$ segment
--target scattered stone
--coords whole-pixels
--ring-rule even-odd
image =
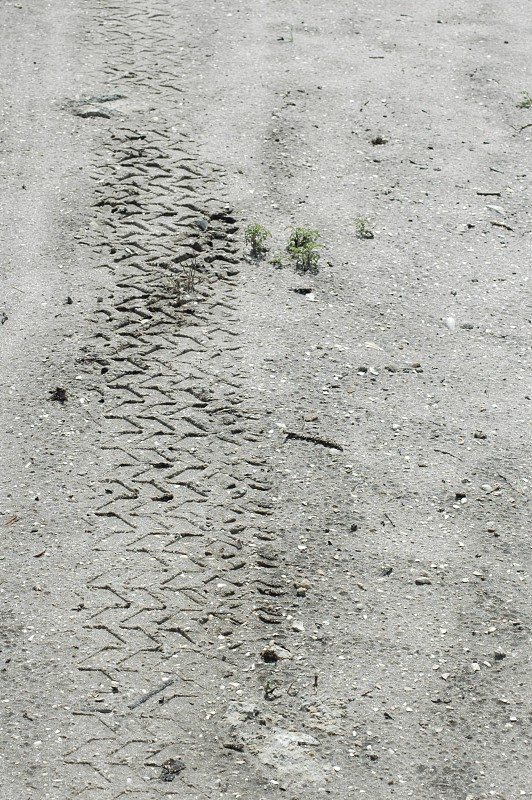
[[[476,439],[484,440],[487,439],[487,434],[480,430],[476,431],[475,430],[474,437]]]
[[[292,654],[286,649],[272,642],[268,646],[262,650],[261,655],[262,660],[266,663],[275,663],[280,660],[288,660],[292,658]]]
[[[471,668],[473,672],[476,672],[481,670],[481,669],[480,665],[476,662],[474,662],[471,664]]]
[[[456,322],[454,317],[450,316],[445,319],[445,324],[447,328],[451,331],[454,331],[456,327]]]
[[[244,745],[242,742],[234,741],[228,741],[223,744],[223,748],[233,750],[237,752],[243,752],[244,750]]]
[[[415,584],[418,585],[428,585],[432,584],[432,583],[431,579],[425,576],[420,576],[415,579]]]
[[[160,780],[164,782],[170,782],[185,769],[185,763],[180,759],[176,759],[170,758],[161,765]]]
[[[487,204],[486,207],[488,209],[494,211],[499,214],[504,215],[506,214],[506,210],[501,206],[497,205]]]
[[[193,224],[199,229],[203,232],[204,232],[208,229],[209,225],[209,221],[205,218],[199,218],[195,219]]]
[[[300,622],[296,621],[292,623],[292,630],[296,632],[304,632],[305,630],[304,625]]]
[[[474,325],[471,323],[464,323],[460,325],[460,328],[466,330],[472,330],[474,329]]]
[[[384,145],[388,143],[388,140],[379,135],[377,135],[377,136],[371,139],[371,144],[374,146],[380,146]]]
[[[89,118],[96,118],[111,119],[111,114],[106,111],[96,108],[91,109],[75,109],[74,114],[79,117],[84,119]]]

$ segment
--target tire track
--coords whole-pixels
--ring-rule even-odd
[[[94,224],[82,240],[97,256],[106,287],[94,311],[95,334],[82,359],[94,392],[99,394],[103,420],[102,483],[92,520],[94,559],[79,608],[79,623],[89,631],[93,647],[79,656],[78,668],[89,688],[74,713],[76,724],[65,758],[65,769],[73,778],[72,796],[105,800],[131,794],[141,800],[163,796],[211,797],[214,776],[228,769],[218,739],[224,727],[209,721],[243,693],[238,680],[230,681],[238,649],[253,646],[255,621],[280,624],[284,616],[277,599],[284,591],[275,551],[260,549],[275,539],[267,523],[272,511],[269,468],[256,447],[261,437],[261,416],[245,399],[244,373],[239,365],[239,316],[235,298],[238,259],[237,224],[221,195],[219,167],[198,163],[190,139],[172,123],[169,79],[175,75],[175,45],[167,25],[166,2],[129,15],[126,7],[106,3],[97,7],[106,27],[101,45],[112,58],[114,70],[124,74],[134,50],[143,66],[128,80],[135,88],[137,110],[109,111],[109,130],[95,164]],[[159,107],[156,122],[146,106],[154,93],[148,79],[156,74],[168,108]]]

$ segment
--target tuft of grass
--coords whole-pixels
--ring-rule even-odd
[[[299,227],[295,227],[291,226],[291,231],[286,248],[292,261],[294,262],[296,269],[302,272],[317,272],[320,255],[319,250],[321,246],[318,242],[321,236],[318,230]]]
[[[261,258],[267,251],[266,241],[272,234],[262,225],[256,223],[246,226],[244,232],[245,242],[250,248],[251,256],[255,258]]]
[[[355,225],[356,234],[357,238],[362,239],[374,239],[374,234],[370,226],[370,222],[368,218],[364,217],[356,217],[354,221]]]
[[[171,296],[176,306],[184,304],[196,293],[196,288],[198,280],[198,266],[195,258],[181,265],[179,269],[174,270],[166,277],[165,286],[166,290]]]
[[[532,108],[532,95],[526,91],[521,92],[521,97],[517,104],[519,108],[529,109]]]

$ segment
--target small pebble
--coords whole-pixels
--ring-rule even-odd
[[[454,331],[456,327],[456,323],[455,318],[450,316],[445,319],[445,324],[447,328],[451,331]]]
[[[195,226],[201,230],[203,232],[204,232],[208,229],[209,223],[208,219],[202,218],[198,218],[194,220],[194,222]]]
[[[425,576],[419,576],[419,577],[415,579],[415,584],[418,585],[428,585],[432,584],[432,583],[431,579]]]

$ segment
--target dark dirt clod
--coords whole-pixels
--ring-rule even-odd
[[[64,404],[68,397],[67,390],[61,387],[57,387],[50,391],[50,400]]]

